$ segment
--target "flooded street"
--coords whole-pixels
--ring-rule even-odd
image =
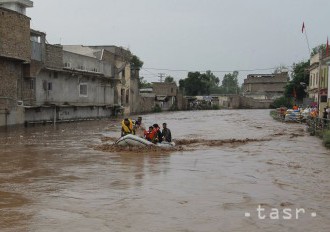
[[[0,231],[53,231],[87,232],[92,231],[183,231],[313,231],[330,232],[330,151],[323,147],[320,139],[307,135],[304,124],[284,124],[273,120],[269,115],[269,110],[221,110],[152,114],[143,116],[144,123],[148,126],[154,123],[167,123],[172,132],[173,138],[179,142],[198,138],[202,142],[198,144],[183,144],[183,150],[164,153],[103,152],[95,149],[94,145],[101,145],[103,136],[116,137],[120,134],[120,120],[109,120],[60,124],[55,129],[52,125],[7,130],[0,132]],[[259,205],[265,210],[261,213],[267,217],[260,220],[257,209]],[[288,219],[282,209],[290,209],[292,218]],[[274,208],[278,209],[278,219],[271,214]],[[299,219],[296,219],[296,209],[300,209]],[[227,142],[233,138],[242,142]],[[207,143],[208,139],[216,143]]]

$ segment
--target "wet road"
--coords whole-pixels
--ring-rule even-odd
[[[174,138],[178,140],[201,139],[201,143],[196,146],[167,154],[129,153],[112,153],[97,151],[92,146],[101,143],[102,135],[116,137],[119,133],[119,121],[113,120],[64,124],[58,125],[55,130],[53,126],[39,126],[0,132],[0,231],[68,231],[72,232],[97,231],[227,231],[330,231],[330,151],[322,147],[321,140],[306,134],[304,124],[283,124],[272,120],[268,110],[235,110],[231,111],[212,111],[182,112],[144,115],[145,125],[167,122]],[[204,141],[210,140],[227,140],[232,138],[255,140],[242,143],[228,143],[211,146]],[[257,209],[259,205],[265,210],[258,215]],[[296,208],[300,211],[296,220]],[[292,217],[288,219],[289,211]]]

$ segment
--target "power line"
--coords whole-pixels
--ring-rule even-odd
[[[241,72],[246,72],[261,71],[270,70],[274,70],[279,67],[273,67],[269,68],[261,68],[249,69],[245,69],[227,70],[211,70],[210,71],[214,73],[228,73],[236,71]],[[184,69],[176,69],[158,68],[143,68],[144,70],[149,72],[149,70],[163,71],[178,72],[201,72],[203,73],[209,71],[209,70],[196,70],[195,71]],[[285,66],[288,68],[292,68],[293,66],[291,65],[289,66]]]

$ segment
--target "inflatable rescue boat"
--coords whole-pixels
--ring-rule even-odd
[[[135,135],[129,134],[127,135],[122,137],[115,142],[116,145],[121,146],[137,146],[141,147],[152,146],[157,146],[167,148],[175,146],[175,144],[174,142],[168,143],[170,142],[164,142],[155,144],[143,138],[141,138]]]

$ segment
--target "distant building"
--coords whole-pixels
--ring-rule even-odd
[[[276,99],[281,97],[284,95],[285,87],[289,79],[288,72],[283,72],[278,74],[249,74],[244,81],[243,86],[243,96],[247,97],[263,102],[267,102],[271,103]]]
[[[155,102],[157,104],[161,107],[162,110],[168,110],[172,108],[177,108],[177,99],[179,91],[177,86],[175,82],[174,83],[158,82],[153,82],[152,84],[153,92],[156,95]]]
[[[178,87],[174,81],[174,83],[158,82],[153,82],[151,88],[140,89],[140,96],[139,112],[148,112],[152,111],[157,104],[163,111],[167,111],[173,109],[182,110],[184,107],[184,102],[183,95],[179,91]]]

